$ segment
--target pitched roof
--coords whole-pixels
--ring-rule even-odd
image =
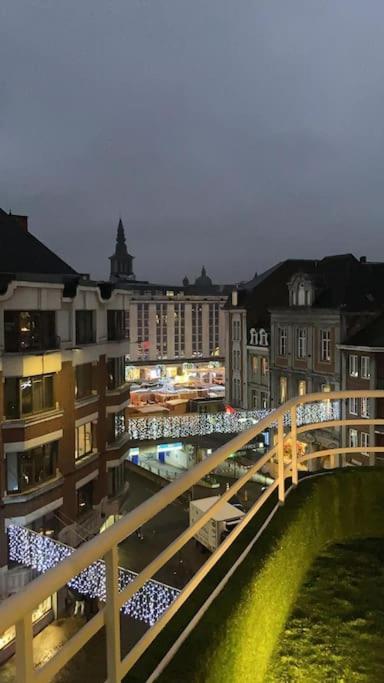
[[[384,315],[382,313],[364,327],[355,334],[352,335],[342,344],[347,346],[368,347],[384,347]]]
[[[16,274],[27,273],[51,274],[62,275],[76,275],[76,271],[72,268],[53,252],[29,232],[22,227],[16,217],[9,215],[0,208],[0,273],[12,273]]]

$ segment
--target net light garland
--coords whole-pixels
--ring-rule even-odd
[[[25,527],[11,524],[8,527],[9,556],[10,560],[34,569],[42,574],[58,564],[73,553],[74,549],[46,536],[37,533]],[[178,589],[150,579],[122,606],[122,612],[126,615],[152,626],[168,608],[180,593]],[[106,601],[106,568],[103,560],[97,560],[66,584],[82,595]],[[119,592],[139,575],[135,572],[119,567]]]
[[[169,416],[129,418],[127,422],[127,433],[130,440],[138,441],[143,440],[157,440],[173,438],[180,438],[194,436],[202,436],[215,433],[228,434],[241,432],[253,426],[266,417],[273,414],[274,410],[253,410],[249,411],[238,411],[234,413],[219,412],[214,414],[190,414],[179,416]],[[339,401],[326,401],[304,404],[297,407],[297,424],[301,425],[339,419],[340,413]],[[290,421],[290,412],[284,415],[284,424],[289,427]],[[275,422],[271,426],[275,426]]]

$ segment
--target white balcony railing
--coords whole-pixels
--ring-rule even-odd
[[[240,433],[204,460],[139,506],[103,533],[83,545],[55,567],[35,580],[20,593],[13,596],[0,605],[0,623],[3,630],[16,624],[16,661],[17,681],[26,683],[51,681],[55,674],[105,625],[106,635],[106,650],[108,683],[119,683],[126,674],[183,604],[276,489],[279,501],[284,504],[286,478],[291,478],[294,485],[299,483],[298,473],[305,463],[320,458],[330,458],[330,466],[337,466],[340,453],[361,453],[361,447],[342,446],[300,455],[297,446],[297,435],[316,430],[363,425],[384,425],[384,419],[374,418],[343,419],[343,401],[351,397],[361,398],[384,399],[384,391],[348,391],[327,393],[325,401],[324,392],[296,398],[291,400],[247,430]],[[229,535],[199,569],[168,608],[122,660],[120,653],[120,608],[183,547],[212,516],[222,503],[233,497],[251,477],[268,465],[274,468],[276,477]],[[139,528],[217,467],[231,454],[242,448],[259,434],[273,427],[277,433],[274,445],[239,479],[191,526],[184,531],[152,561],[126,586],[119,586],[118,545]],[[34,667],[33,656],[32,614],[37,605],[99,559],[105,561],[106,606],[87,623],[47,662],[38,668]],[[365,453],[384,452],[384,446],[372,446],[363,448]],[[308,415],[307,404],[317,404],[319,410],[310,411],[312,421],[308,422],[303,416]],[[288,438],[290,447],[288,452],[285,447]],[[330,405],[339,408],[330,410]]]

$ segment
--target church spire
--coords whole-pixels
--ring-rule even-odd
[[[132,269],[133,261],[133,256],[128,253],[127,248],[123,223],[121,217],[118,224],[116,240],[115,253],[110,258],[111,266],[110,279],[111,281],[124,280],[135,280],[135,276]]]

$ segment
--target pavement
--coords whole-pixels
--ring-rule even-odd
[[[119,564],[127,568],[139,572],[180,534],[189,525],[189,514],[188,503],[177,500],[162,511],[142,528],[143,539],[141,541],[134,533],[119,546]],[[67,664],[54,679],[55,683],[103,683],[106,679],[104,628]],[[34,638],[34,657],[35,665],[41,665],[51,657],[84,623],[84,617],[69,616],[55,621]],[[180,552],[161,569],[155,578],[178,588],[183,587],[207,558],[207,554],[201,552],[192,539]],[[159,485],[131,471],[128,477],[130,488],[124,504],[124,514],[128,513],[159,490]],[[144,633],[147,628],[145,624],[121,616],[121,627],[122,651],[124,655]],[[14,657],[0,667],[0,683],[13,683],[15,679],[15,664]],[[193,498],[206,497],[224,490],[227,482],[234,481],[220,476],[221,488],[213,490],[198,486],[193,487]],[[248,505],[260,495],[260,486],[252,482],[247,487]]]

